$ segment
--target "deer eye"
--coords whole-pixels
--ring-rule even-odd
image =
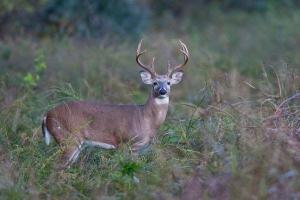
[[[153,85],[155,86],[159,83],[156,82],[154,82]]]
[[[167,85],[170,85],[170,82],[168,80]]]

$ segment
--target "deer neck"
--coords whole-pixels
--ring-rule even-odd
[[[151,92],[147,101],[145,105],[144,106],[144,111],[145,117],[149,118],[150,120],[156,127],[157,128],[164,122],[167,114],[169,102],[169,97],[161,99],[157,98],[155,98],[152,92]]]

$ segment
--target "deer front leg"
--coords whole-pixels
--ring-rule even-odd
[[[143,149],[147,148],[150,143],[150,139],[147,135],[146,137],[143,137],[143,138],[136,141],[132,144],[132,151],[135,153],[140,153],[138,152],[145,150]]]
[[[60,170],[62,170],[70,167],[77,159],[79,155],[81,150],[82,150],[82,144],[75,144],[73,145],[63,146],[62,149],[62,153],[57,164],[56,163],[55,169]]]

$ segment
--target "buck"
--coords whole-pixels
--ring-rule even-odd
[[[137,152],[141,149],[149,144],[156,133],[158,128],[164,121],[166,117],[168,109],[170,89],[171,85],[177,84],[182,80],[183,74],[182,68],[188,62],[189,54],[187,47],[183,42],[179,41],[180,46],[179,50],[183,55],[185,61],[181,64],[172,67],[168,61],[167,73],[161,76],[155,72],[154,65],[155,58],[153,56],[152,64],[146,65],[141,62],[140,57],[146,53],[146,50],[141,51],[141,46],[142,40],[137,46],[136,59],[137,63],[143,70],[139,73],[144,84],[153,85],[147,101],[144,105],[111,105],[96,103],[85,101],[73,101],[60,104],[48,112],[43,119],[42,128],[46,144],[49,145],[52,136],[62,149],[62,153],[57,167],[63,169],[68,167],[75,162],[81,150],[86,146],[92,146],[107,149],[115,149],[123,142],[130,142],[133,151]]]

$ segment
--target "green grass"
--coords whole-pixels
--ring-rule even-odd
[[[180,27],[173,32],[168,30],[149,30],[146,34],[144,47],[153,49],[158,56],[158,70],[163,72],[167,57],[174,62],[180,61],[175,50],[177,44],[175,38],[179,36],[187,43],[191,56],[183,83],[173,88],[168,116],[149,150],[138,156],[130,154],[130,149],[125,143],[120,149],[112,151],[88,148],[82,152],[78,161],[69,169],[59,172],[54,171],[53,167],[60,152],[59,147],[53,143],[49,146],[45,145],[41,131],[41,120],[44,113],[55,105],[63,101],[78,99],[85,99],[116,103],[143,103],[147,97],[148,88],[141,84],[134,58],[136,45],[126,41],[118,42],[105,39],[101,40],[49,39],[6,39],[0,42],[0,199],[28,199],[37,198],[64,199],[68,198],[77,199],[103,198],[112,199],[174,199],[184,195],[187,189],[186,185],[194,176],[204,181],[193,192],[207,198],[221,198],[222,194],[233,199],[299,198],[300,183],[299,174],[299,100],[293,99],[279,108],[280,103],[300,90],[300,61],[299,32],[300,12],[294,11],[285,16],[276,16],[270,12],[265,15],[239,13],[215,14],[206,22],[183,22],[188,30],[184,35],[180,34]],[[276,109],[281,111],[275,115]]]

